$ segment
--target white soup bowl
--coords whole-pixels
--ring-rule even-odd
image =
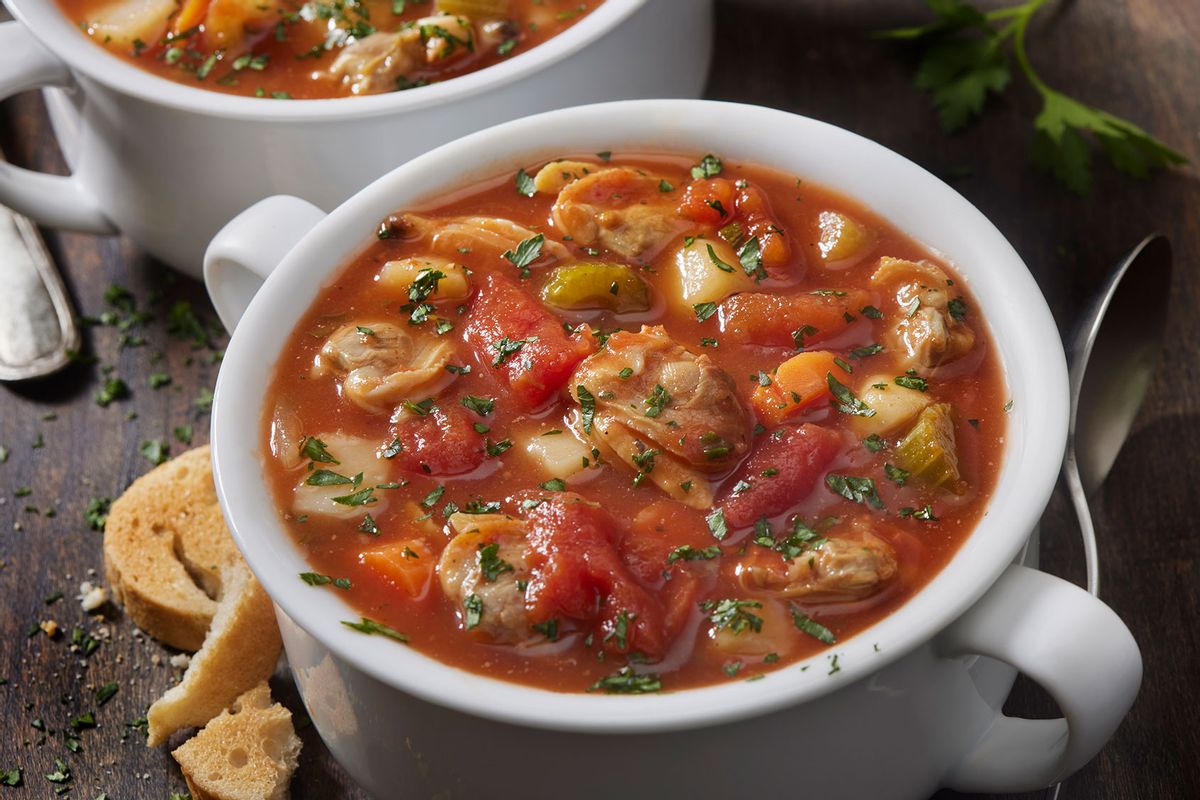
[[[1108,607],[1072,584],[1020,565],[1062,463],[1068,411],[1067,376],[1061,342],[1045,301],[1017,253],[979,211],[935,176],[881,146],[830,125],[775,110],[704,101],[647,101],[572,108],[494,127],[425,154],[376,181],[328,215],[299,199],[274,196],[231,221],[208,248],[205,268],[209,291],[232,336],[219,377],[212,419],[213,464],[220,501],[239,547],[276,604],[291,668],[312,719],[336,758],[377,797],[728,797],[921,798],[943,785],[966,791],[1012,792],[1044,787],[1080,768],[1100,750],[1131,706],[1141,679],[1140,652],[1126,627]],[[727,160],[772,166],[855,197],[949,260],[970,286],[998,349],[1012,402],[1003,466],[985,517],[945,568],[896,612],[825,653],[762,678],[656,695],[610,696],[554,693],[456,669],[382,637],[365,637],[339,623],[357,616],[335,593],[313,593],[296,576],[309,568],[281,522],[265,477],[264,400],[286,336],[347,261],[372,242],[379,219],[483,179],[562,154],[606,151],[718,153]],[[1056,700],[1065,717],[1046,721],[1010,718],[999,711],[1018,669],[1039,682]]]

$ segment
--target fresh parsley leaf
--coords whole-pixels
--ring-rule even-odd
[[[409,640],[407,636],[392,628],[383,624],[365,617],[362,617],[360,622],[356,623],[342,620],[342,624],[350,628],[365,634],[372,635],[382,635],[393,639],[402,643],[408,643]]]
[[[697,320],[703,322],[712,317],[717,312],[717,305],[713,302],[704,302],[706,303],[695,304],[693,307]]]
[[[706,244],[707,252],[712,265],[722,272],[731,273],[735,272],[735,268],[731,265],[721,260],[713,248],[712,244]]]
[[[615,673],[601,679],[588,688],[587,692],[603,691],[610,694],[637,694],[659,692],[662,688],[662,683],[659,676],[652,674],[641,674],[634,672],[632,666],[626,665]]]
[[[837,402],[836,407],[840,412],[850,415],[866,417],[875,416],[876,411],[856,396],[830,372],[827,372],[827,385]]]
[[[302,444],[301,449],[301,453],[311,461],[319,463],[325,463],[340,464],[328,451],[324,442],[314,437],[307,437]]]
[[[461,400],[461,404],[465,407],[473,411],[481,416],[486,416],[492,412],[495,402],[495,398],[487,398],[471,395],[466,395]]]
[[[312,572],[299,573],[299,577],[307,584],[311,586],[317,586],[332,585],[343,590],[347,590],[351,588],[351,581],[347,578],[334,578],[330,576]]]
[[[492,348],[498,352],[492,362],[492,367],[497,367],[505,363],[508,358],[522,349],[532,339],[526,340],[512,340],[507,337],[503,337],[498,341],[491,344]]]
[[[595,406],[595,397],[584,385],[577,385],[576,390],[581,408],[581,423],[584,432],[590,434],[592,430],[594,422]]]
[[[885,476],[899,486],[903,487],[910,475],[909,471],[899,468],[889,463],[884,465]]]
[[[468,594],[463,601],[463,612],[464,626],[466,630],[472,630],[481,623],[484,609],[482,600],[477,594]]]
[[[834,492],[857,503],[863,503],[877,509],[882,509],[884,505],[877,493],[874,482],[871,478],[850,476],[831,473],[825,479],[826,485]]]
[[[723,509],[717,508],[706,516],[706,520],[708,527],[714,538],[721,542],[729,533],[727,524],[724,515]]]
[[[928,383],[927,379],[914,375],[903,375],[895,378],[894,382],[901,387],[922,392],[928,391]]]
[[[532,176],[523,168],[520,168],[515,177],[515,186],[517,193],[526,197],[533,197],[538,193]]]
[[[713,178],[721,174],[723,167],[722,161],[716,156],[712,154],[707,154],[701,159],[699,163],[691,168],[691,177],[696,180]]]
[[[499,544],[494,542],[479,546],[478,561],[481,573],[485,581],[494,582],[500,574],[514,571],[514,566],[499,556]]]
[[[305,485],[315,486],[350,485],[354,483],[353,479],[327,469],[317,469],[309,475],[307,479],[304,481]]]
[[[763,618],[745,609],[762,609],[762,603],[757,601],[732,599],[727,598],[718,601],[710,600],[700,602],[698,607],[708,615],[717,630],[728,630],[737,635],[749,630],[756,632],[762,631]]]
[[[668,556],[666,560],[667,565],[682,561],[710,560],[720,557],[721,550],[718,544],[703,548],[696,548],[690,545],[681,545],[673,550]]]
[[[835,644],[837,640],[834,634],[826,627],[817,622],[805,614],[793,604],[790,608],[794,624],[797,629],[825,644],[830,645]]]
[[[660,384],[656,384],[651,394],[644,401],[646,408],[644,415],[650,418],[655,418],[659,417],[664,409],[669,405],[671,398],[666,389]]]
[[[515,249],[506,251],[502,254],[504,258],[511,262],[515,267],[523,272],[540,257],[545,239],[543,234],[536,235],[520,242]]]

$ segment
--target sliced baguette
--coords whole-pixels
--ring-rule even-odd
[[[212,620],[212,626],[201,648],[193,657],[182,681],[169,690],[150,707],[147,715],[149,726],[148,745],[153,747],[162,744],[174,733],[182,728],[203,726],[234,702],[237,697],[268,678],[273,671],[282,646],[272,604],[266,593],[245,564],[239,560],[225,565],[221,570],[222,595]]]
[[[290,712],[281,705],[272,703],[268,686],[264,681],[243,694],[192,738],[173,751],[172,755],[181,767],[193,800],[287,800],[289,780],[297,766],[301,743],[295,734]]]
[[[193,449],[142,476],[113,504],[106,524],[103,545],[106,578],[113,595],[139,627],[155,638],[178,649],[194,651],[201,647],[217,606],[213,598],[219,593],[221,566],[240,559],[219,509],[212,478],[208,446]]]

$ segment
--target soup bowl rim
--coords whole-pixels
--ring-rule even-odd
[[[291,122],[337,120],[371,117],[446,105],[493,90],[549,68],[617,28],[650,0],[607,0],[574,25],[546,41],[501,62],[453,78],[403,91],[351,97],[279,100],[231,94],[176,82],[132,65],[86,37],[53,0],[1,0],[14,17],[74,70],[95,80],[114,91],[157,105],[218,118]]]
[[[230,342],[217,382],[212,422],[213,465],[218,494],[233,535],[251,567],[282,612],[347,663],[395,689],[468,714],[511,723],[564,731],[620,733],[689,729],[767,714],[817,698],[861,680],[928,642],[981,598],[1020,552],[1034,528],[1054,486],[1066,440],[1068,401],[1065,356],[1053,318],[1030,272],[1000,232],[963,196],[921,167],[881,145],[827,123],[763,107],[709,101],[649,100],[567,108],[496,126],[431,151],[381,177],[308,230],[251,301]],[[333,592],[307,587],[296,575],[307,566],[276,512],[262,470],[260,442],[266,384],[283,347],[278,330],[293,330],[320,290],[358,252],[369,245],[377,221],[399,207],[412,208],[483,177],[510,174],[524,164],[608,142],[610,150],[643,152],[657,140],[675,151],[726,138],[726,157],[747,147],[791,153],[800,146],[821,147],[864,187],[877,177],[882,188],[855,197],[887,219],[925,212],[903,204],[917,197],[984,256],[986,263],[956,263],[957,272],[971,286],[1000,354],[1012,405],[1001,473],[980,523],[942,570],[893,613],[823,653],[781,668],[756,681],[732,681],[672,692],[631,696],[553,692],[462,670],[380,636],[365,636],[339,623],[362,616]],[[736,133],[710,134],[731,119],[740,120]],[[979,291],[981,283],[1003,287],[990,298]],[[925,244],[939,251],[938,242],[923,236]]]

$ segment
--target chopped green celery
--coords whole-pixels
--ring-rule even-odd
[[[542,301],[551,306],[569,311],[602,309],[619,313],[645,311],[650,307],[649,290],[646,284],[630,266],[609,262],[580,262],[557,268],[541,292]]]
[[[488,18],[503,17],[507,15],[509,5],[508,0],[438,0],[437,11],[441,13],[472,18]]]
[[[896,465],[911,473],[911,478],[932,487],[944,488],[959,494],[962,490],[954,428],[952,405],[945,403],[930,405],[921,412],[912,428],[896,446],[893,453]]]

